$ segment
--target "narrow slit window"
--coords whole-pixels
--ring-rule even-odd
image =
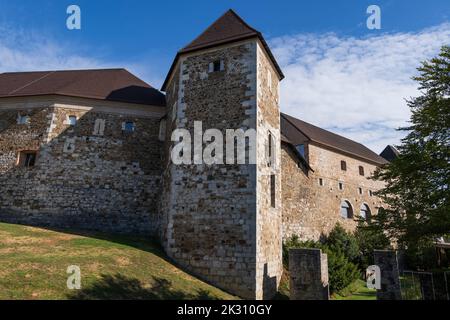
[[[338,186],[339,188],[339,190],[343,190],[344,188],[344,186],[342,182],[339,182]]]
[[[318,183],[319,181],[319,186],[323,186],[324,184],[323,179],[321,178],[319,178]]]
[[[271,203],[271,207],[274,208],[276,207],[276,198],[275,200],[276,192],[276,177],[275,175],[271,175],[270,178],[270,191]]]
[[[362,176],[364,176],[364,167],[363,166],[359,166],[359,174]]]
[[[341,169],[342,171],[346,171],[347,170],[347,166],[346,161],[341,161]]]

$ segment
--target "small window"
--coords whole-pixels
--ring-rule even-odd
[[[276,195],[276,176],[272,174],[270,177],[270,185],[271,207],[274,208],[276,207],[276,201],[275,197]]]
[[[17,123],[21,125],[28,124],[30,120],[29,116],[25,115],[19,115],[17,121]]]
[[[37,152],[35,151],[23,151],[19,153],[18,162],[18,166],[23,167],[28,167],[26,168],[33,167],[35,164],[37,156]]]
[[[123,131],[129,133],[131,133],[135,131],[135,126],[134,122],[128,121],[123,124]]]
[[[304,158],[305,158],[305,148],[304,144],[299,144],[301,145],[297,145],[296,148],[300,155]]]
[[[68,122],[70,126],[75,126],[77,122],[77,117],[75,116],[69,116],[68,118]]]
[[[210,73],[215,72],[223,71],[224,69],[224,64],[223,60],[217,60],[211,63],[210,63],[209,67],[209,71]]]
[[[362,195],[363,194],[363,190],[360,186],[358,189],[359,194]]]
[[[323,186],[324,184],[324,182],[322,178],[319,178],[318,180],[319,186]]]
[[[341,169],[342,171],[346,171],[347,169],[346,161],[341,161]]]
[[[369,190],[369,196],[372,197],[373,195],[373,191],[371,190]]]
[[[344,184],[341,182],[339,182],[338,187],[339,185],[339,190],[343,190],[344,188]]]
[[[362,176],[364,176],[364,167],[363,166],[359,166],[359,174]]]
[[[365,220],[370,220],[370,217],[371,213],[370,209],[367,204],[362,204],[360,210],[360,217]]]
[[[353,212],[351,204],[347,201],[342,201],[341,204],[340,209],[340,213],[342,218],[349,219],[353,218]]]

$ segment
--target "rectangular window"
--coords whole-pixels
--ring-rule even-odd
[[[339,182],[339,190],[343,190],[344,188],[344,186],[342,182]]]
[[[276,176],[272,174],[270,177],[270,185],[271,207],[274,208],[276,207],[276,201],[275,197],[276,195]]]
[[[359,166],[359,174],[362,176],[364,176],[364,167],[363,166]]]
[[[305,158],[305,148],[304,144],[299,144],[301,145],[297,145],[296,148],[296,149],[303,158]]]
[[[18,156],[18,160],[17,165],[21,167],[33,167],[35,164],[37,156],[37,152],[35,151],[21,151]]]
[[[347,169],[346,161],[341,161],[341,169],[342,171],[346,171]]]
[[[224,69],[224,61],[222,60],[216,60],[209,64],[209,73],[223,71]]]
[[[68,122],[70,126],[75,126],[77,122],[77,117],[75,116],[69,116],[68,118]]]
[[[369,196],[372,197],[373,195],[373,191],[371,190],[369,190]]]
[[[319,186],[323,186],[324,184],[323,179],[321,178],[319,178],[318,183],[319,181]]]
[[[134,122],[130,121],[128,121],[123,123],[122,128],[123,132],[130,133],[134,132],[135,130],[135,126]]]
[[[363,190],[360,186],[358,189],[359,194],[362,195],[363,194]]]
[[[29,116],[24,115],[20,115],[19,113],[17,120],[17,123],[21,125],[28,124],[29,122]]]

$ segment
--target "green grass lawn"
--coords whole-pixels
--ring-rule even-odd
[[[351,284],[346,288],[341,291],[340,294],[333,295],[332,299],[335,300],[376,300],[376,290],[372,289],[368,289],[366,283],[362,280],[357,280]]]
[[[94,234],[77,234],[51,231],[45,229],[0,223],[0,299],[195,299],[233,299],[234,297],[187,274],[168,261],[159,247],[148,240],[126,237],[117,237]],[[82,284],[81,290],[68,290],[66,284],[68,278],[67,267],[75,264],[81,268]]]

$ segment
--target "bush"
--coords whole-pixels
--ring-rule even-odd
[[[351,262],[356,264],[358,262],[359,254],[360,254],[359,249],[358,243],[356,238],[352,233],[347,233],[343,227],[338,223],[333,229],[328,236],[325,241],[326,245],[330,248],[335,252],[339,251],[342,252],[345,257]]]
[[[348,260],[341,250],[335,251],[331,249],[325,247],[323,251],[327,254],[328,258],[329,279],[330,291],[332,293],[336,293],[350,285],[353,282],[359,278],[359,272],[357,266],[353,263]]]
[[[376,227],[360,222],[356,230],[355,234],[355,238],[357,242],[360,252],[357,263],[361,271],[364,273],[367,267],[374,264],[374,250],[380,250],[391,249],[390,241],[387,237],[382,230]]]

